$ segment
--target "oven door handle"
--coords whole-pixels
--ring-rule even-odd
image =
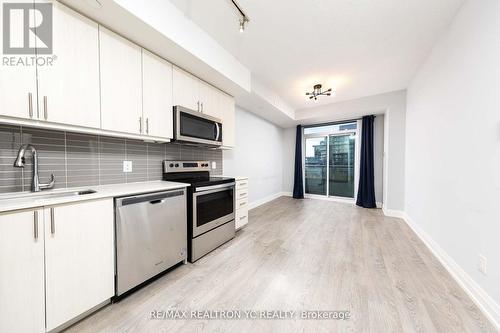
[[[235,186],[235,182],[231,182],[233,183],[227,183],[218,185],[208,186],[196,188],[195,194],[196,193],[202,193],[207,191],[216,190],[216,189],[219,191],[227,190],[232,188]],[[214,191],[212,192],[216,192],[218,191]]]

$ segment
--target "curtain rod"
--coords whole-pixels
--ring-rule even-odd
[[[360,120],[362,120],[362,118],[353,118],[355,119],[351,119],[339,121],[329,122],[321,123],[310,125],[302,125],[303,128],[307,128],[318,127],[334,125],[343,124],[353,122]],[[374,117],[376,117],[375,114]]]

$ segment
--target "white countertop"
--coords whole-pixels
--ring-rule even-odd
[[[37,193],[25,192],[5,194],[0,195],[0,213],[12,211],[37,208],[47,206],[51,206],[75,202],[114,197],[118,197],[170,190],[188,187],[189,184],[175,182],[161,181],[152,181],[150,182],[144,182],[83,187],[58,189],[54,190],[42,191]],[[84,190],[93,190],[98,192],[92,194],[82,195],[57,196],[57,194],[71,192],[81,191]],[[50,197],[50,194],[55,194],[55,197]]]

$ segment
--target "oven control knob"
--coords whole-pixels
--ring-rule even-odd
[[[179,164],[177,163],[176,162],[175,167],[179,167]]]
[[[171,163],[170,162],[169,167],[174,167],[174,165],[175,164]]]

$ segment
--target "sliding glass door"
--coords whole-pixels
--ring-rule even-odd
[[[350,123],[348,124],[343,124],[310,128],[306,128],[304,132],[304,140],[305,152],[304,156],[305,176],[305,193],[308,194],[351,199],[355,197],[356,191],[358,154],[357,141],[357,123]]]
[[[305,139],[305,192],[311,194],[322,195],[326,195],[327,191],[327,136],[323,137],[311,137]]]
[[[355,183],[355,133],[344,135],[330,135],[329,140],[329,195],[339,197],[352,198],[354,197]]]

